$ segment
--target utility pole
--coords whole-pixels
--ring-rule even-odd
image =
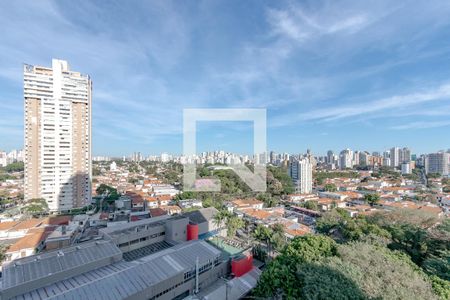
[[[196,284],[195,293],[196,295],[199,291],[199,258],[197,255],[196,262]]]

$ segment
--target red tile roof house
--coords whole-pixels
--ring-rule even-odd
[[[254,198],[250,198],[248,199],[236,199],[230,202],[228,207],[229,211],[233,212],[236,209],[242,209],[249,208],[258,209],[262,209],[263,207],[263,202],[258,200]]]
[[[143,196],[142,195],[135,192],[127,191],[125,194],[125,196],[129,197],[131,199],[132,207],[132,211],[144,211],[146,207],[145,206],[145,202],[146,202]]]
[[[30,229],[25,236],[20,239],[9,247],[5,254],[6,256],[6,261],[10,261],[35,254],[43,249],[46,239],[55,228],[55,226],[48,226],[46,227],[42,227]]]

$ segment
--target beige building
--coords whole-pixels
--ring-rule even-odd
[[[53,59],[51,68],[38,66],[24,65],[25,147],[25,199],[42,198],[46,200],[51,211],[66,211],[72,208],[85,206],[91,202],[91,116],[92,84],[90,77],[70,70],[67,61]]]

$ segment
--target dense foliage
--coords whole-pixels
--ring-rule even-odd
[[[309,235],[296,238],[281,250],[280,255],[270,262],[262,274],[254,295],[261,297],[271,297],[275,296],[290,299],[450,299],[450,220],[446,219],[439,221],[433,216],[421,211],[398,210],[391,212],[378,213],[368,217],[351,218],[344,210],[335,209],[321,216],[316,225],[317,235]]]
[[[2,171],[10,173],[15,172],[19,172],[24,171],[24,163],[22,162],[16,162],[9,164],[1,169]]]

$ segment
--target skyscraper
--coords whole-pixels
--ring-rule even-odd
[[[404,148],[400,150],[400,166],[403,163],[409,163],[411,160],[411,152],[409,148],[405,147]]]
[[[328,150],[327,155],[327,163],[329,164],[333,164],[334,162],[334,154],[332,150]]]
[[[396,147],[394,147],[390,149],[390,166],[394,168],[399,166],[401,161],[400,160],[400,148]]]
[[[427,174],[432,173],[438,173],[442,175],[446,176],[450,174],[449,170],[450,168],[449,163],[450,165],[450,155],[449,153],[441,152],[437,153],[427,154],[425,161],[425,166],[426,172]]]
[[[91,118],[92,84],[90,77],[70,70],[67,61],[52,59],[52,68],[24,64],[24,85],[25,159],[25,200],[36,198],[45,198],[51,211],[66,211],[72,208],[85,206],[91,202]]]
[[[312,192],[312,164],[308,158],[301,158],[297,159],[291,156],[289,163],[288,173],[292,180],[295,186],[296,192],[304,194]]]
[[[339,159],[340,159],[339,165],[341,169],[352,168],[353,166],[353,151],[349,149],[346,149],[341,151]]]

